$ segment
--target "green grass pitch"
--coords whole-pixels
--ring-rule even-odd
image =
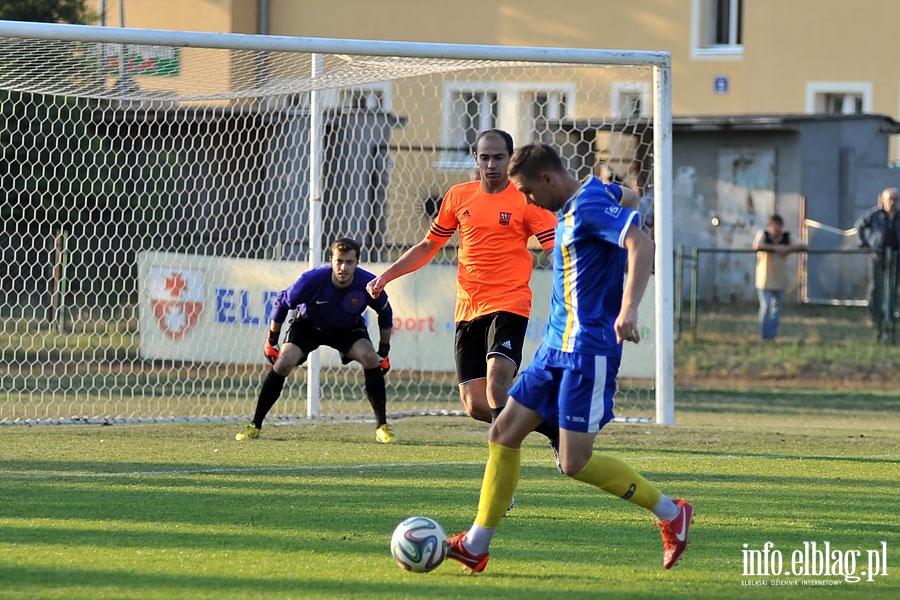
[[[895,394],[789,391],[678,390],[676,426],[612,424],[597,437],[597,449],[626,459],[667,494],[692,500],[696,511],[690,546],[680,564],[670,572],[661,569],[661,540],[650,513],[557,474],[550,449],[536,434],[526,441],[516,506],[498,529],[486,573],[468,577],[450,560],[428,575],[406,573],[393,563],[387,546],[393,526],[407,515],[424,514],[439,520],[450,535],[468,526],[474,515],[486,451],[486,427],[463,417],[406,418],[393,422],[400,442],[386,447],[374,442],[372,423],[318,423],[266,427],[259,441],[238,443],[231,438],[240,425],[219,423],[92,426],[10,426],[0,428],[0,599],[15,599],[444,598],[554,599],[561,598],[900,598],[900,401]],[[867,568],[867,556],[883,557],[887,573],[853,583],[842,576],[746,575],[747,551],[761,550],[771,541],[765,564],[773,566],[777,550],[789,570],[793,553],[826,542],[844,572],[859,550],[856,575]]]

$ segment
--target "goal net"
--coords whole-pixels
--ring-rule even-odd
[[[642,344],[625,349],[617,406],[618,417],[672,422],[671,234],[667,225],[670,133],[668,55],[661,53],[461,46],[196,33],[0,22],[0,126],[3,188],[0,299],[3,356],[0,423],[139,421],[185,419],[248,419],[267,368],[261,351],[273,297],[312,265],[327,263],[330,241],[347,235],[363,244],[361,266],[377,274],[424,235],[447,187],[472,178],[475,165],[469,149],[479,131],[496,126],[511,132],[517,145],[538,140],[554,144],[576,174],[613,176],[643,193],[645,214],[656,208],[657,270],[642,307]],[[390,414],[437,414],[460,410],[452,350],[457,237],[430,265],[387,286],[395,311],[387,405]],[[342,366],[335,351],[324,347],[290,378],[269,419],[370,417],[359,365]],[[535,242],[534,307],[525,350],[526,363],[540,342],[549,310],[550,271]]]

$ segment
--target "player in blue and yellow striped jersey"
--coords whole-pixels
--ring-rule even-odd
[[[663,566],[668,569],[676,563],[686,547],[693,509],[686,501],[668,498],[626,463],[612,456],[593,454],[593,442],[600,429],[613,418],[613,400],[623,341],[640,342],[637,311],[651,273],[655,243],[640,229],[640,214],[624,205],[636,205],[636,192],[615,184],[605,184],[593,176],[580,183],[564,167],[554,148],[543,144],[529,144],[516,151],[509,164],[510,179],[528,201],[559,214],[554,252],[554,272],[550,317],[545,337],[533,360],[510,391],[508,403],[489,429],[489,452],[476,519],[468,531],[450,537],[448,556],[462,563],[467,571],[482,572],[489,559],[488,548],[519,479],[522,441],[540,420],[557,420],[560,428],[560,468],[565,475],[599,488],[653,512],[659,520],[664,545]]]

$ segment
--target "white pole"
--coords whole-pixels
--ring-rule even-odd
[[[125,44],[119,44],[119,51],[118,59],[119,65],[119,80],[125,88],[124,84],[125,78],[127,76],[125,62],[126,57],[125,54]],[[119,0],[118,4],[119,18],[119,28],[125,28],[125,21],[123,0]]]
[[[308,265],[310,269],[318,267],[322,253],[322,172],[323,150],[322,146],[323,134],[323,116],[321,92],[314,88],[310,93],[309,164],[309,253]],[[307,416],[311,418],[320,416],[320,359],[318,349],[308,356],[307,397]],[[324,61],[322,54],[312,54],[311,76],[314,81],[322,74]]]
[[[671,85],[671,66],[668,60],[664,64],[654,67],[654,113],[656,117],[653,130],[654,176],[654,223],[656,247],[655,253],[656,389],[656,424],[674,425],[674,294],[681,290],[674,290],[673,261],[673,201]]]

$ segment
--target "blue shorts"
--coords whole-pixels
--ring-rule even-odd
[[[560,429],[579,432],[596,433],[607,423],[614,418],[613,400],[616,389],[616,379],[621,359],[617,357],[572,353],[549,348],[542,344],[531,363],[521,374],[509,393],[517,402],[537,412],[547,422],[558,421]]]

